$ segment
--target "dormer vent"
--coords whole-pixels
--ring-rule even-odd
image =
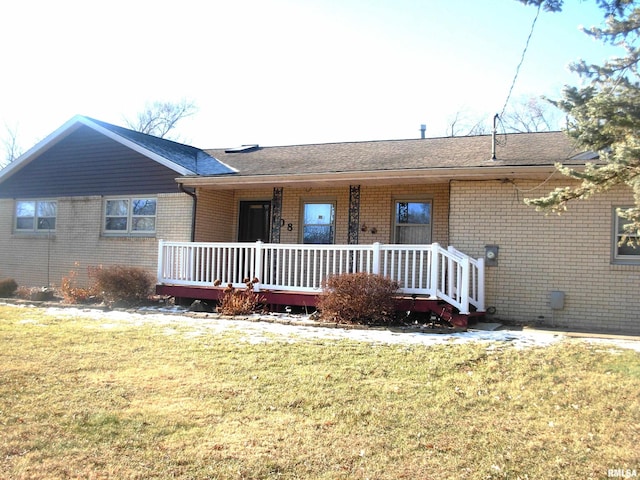
[[[238,147],[228,148],[230,149],[225,149],[225,153],[245,153],[257,150],[260,148],[258,144],[247,144]]]

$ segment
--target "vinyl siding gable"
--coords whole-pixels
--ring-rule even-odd
[[[178,192],[178,188],[175,179],[179,174],[149,158],[87,127],[83,126],[51,147],[0,184],[0,198],[32,198],[98,195],[120,195],[166,193]]]

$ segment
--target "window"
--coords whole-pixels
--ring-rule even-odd
[[[56,226],[57,208],[57,202],[49,200],[32,200],[26,201],[20,200],[16,201],[15,228],[17,232],[46,232],[55,230]]]
[[[395,202],[394,225],[394,242],[398,244],[427,244],[431,243],[431,201],[408,201],[398,200]]]
[[[640,263],[640,246],[634,246],[626,244],[619,244],[625,234],[624,231],[625,225],[631,222],[617,214],[618,208],[614,209],[614,210],[614,230],[615,228],[613,251],[614,262],[621,263]],[[636,232],[632,235],[627,234],[627,238],[636,240],[640,239],[640,232]],[[619,207],[621,210],[629,207]]]
[[[156,225],[156,206],[157,200],[152,198],[117,198],[105,200],[105,213],[104,232],[110,234],[134,234],[147,235],[155,233]]]
[[[303,223],[302,234],[303,238],[302,242],[305,244],[330,244],[334,243],[335,220],[335,204],[324,202],[305,202],[303,206]]]

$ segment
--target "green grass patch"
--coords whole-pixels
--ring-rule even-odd
[[[640,469],[640,454],[636,444],[640,434],[640,354],[576,341],[565,341],[543,348],[516,349],[505,344],[489,349],[485,343],[420,346],[384,346],[342,341],[272,342],[253,344],[241,340],[242,332],[189,335],[189,328],[174,324],[171,336],[164,326],[113,323],[106,329],[96,319],[47,316],[44,310],[0,306],[0,470],[5,478],[100,478],[333,479],[354,478],[399,479],[403,478],[540,479],[606,478],[608,469]]]

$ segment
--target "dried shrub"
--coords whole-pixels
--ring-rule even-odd
[[[325,284],[325,293],[318,299],[318,308],[321,312],[320,319],[324,321],[357,324],[389,324],[393,319],[395,311],[395,296],[399,287],[398,283],[383,276],[361,272],[337,275],[328,278]]]
[[[224,290],[224,294],[220,301],[219,312],[226,315],[244,315],[252,313],[258,310],[265,301],[264,297],[254,291],[254,284],[259,282],[255,277],[252,281],[245,279],[246,285],[244,289],[234,289],[230,283]]]
[[[0,280],[0,297],[9,297],[13,296],[16,291],[18,286],[15,280],[10,278]]]
[[[79,304],[97,302],[101,301],[101,299],[94,283],[88,287],[79,286],[77,276],[78,275],[77,270],[71,270],[68,275],[62,278],[60,290],[64,303]],[[91,278],[92,269],[89,269],[89,277]]]
[[[21,299],[28,300],[31,298],[32,289],[28,287],[23,286],[19,286],[16,291],[15,294],[16,297]]]
[[[90,274],[95,280],[95,288],[100,294],[104,301],[111,304],[115,303],[125,305],[134,305],[147,301],[152,291],[152,287],[154,283],[153,279],[147,271],[138,267],[116,265],[114,266],[93,268]]]
[[[16,291],[15,296],[21,299],[33,301],[48,301],[54,299],[55,295],[55,292],[53,288],[45,287],[31,287],[19,286]]]

